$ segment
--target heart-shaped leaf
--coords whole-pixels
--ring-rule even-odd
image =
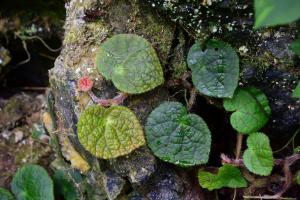
[[[37,165],[27,164],[22,167],[22,168],[18,170],[13,179],[12,184],[12,190],[17,200],[54,200],[54,198],[53,183],[46,170],[43,168]]]
[[[198,173],[198,178],[200,186],[209,190],[219,189],[223,187],[236,188],[246,187],[247,186],[247,182],[246,181],[243,177],[239,169],[230,165],[226,164],[218,169],[218,174],[212,174],[212,173],[200,170]]]
[[[14,199],[11,193],[5,189],[4,188],[0,188],[0,200],[14,200]]]
[[[160,85],[164,82],[163,73],[161,65],[154,49],[147,40],[139,36],[131,34],[120,34],[114,36],[106,41],[101,45],[96,58],[96,64],[99,71],[107,80],[112,80],[116,88],[124,92],[134,94],[146,92]]]
[[[191,166],[206,163],[208,160],[211,143],[211,134],[206,124],[200,116],[193,114],[188,114],[186,108],[181,103],[175,102],[165,102],[153,110],[149,116],[145,128],[146,138],[149,146],[156,156],[165,161],[181,166]]]
[[[248,134],[256,132],[260,129],[267,123],[269,118],[271,114],[271,110],[269,106],[267,97],[259,90],[253,87],[247,88],[241,88],[237,89],[232,99],[224,99],[224,108],[228,111],[235,111],[230,118],[231,125],[240,133]]]
[[[236,88],[238,84],[239,72],[239,59],[236,53],[232,47],[228,44],[221,41],[211,40],[207,42],[205,50],[199,43],[194,44],[189,51],[187,61],[189,67],[192,71],[192,80],[196,88],[202,93],[208,96],[219,97],[219,98],[228,97],[232,97]]]
[[[257,28],[267,26],[271,26],[289,23],[300,18],[300,1],[298,0],[255,0],[254,6],[255,14],[255,28]]]
[[[293,97],[298,98],[300,98],[300,83],[299,81],[294,91],[293,92]]]
[[[145,141],[143,133],[143,129],[135,115],[131,110],[125,107],[121,106],[114,106],[107,108],[107,109],[98,105],[94,105],[87,108],[81,115],[79,121],[77,125],[78,129],[78,138],[80,142],[85,148],[87,150],[95,156],[100,158],[107,159],[113,158],[128,154],[135,149],[145,144]]]
[[[248,170],[256,174],[265,176],[270,175],[271,172],[273,167],[273,159],[272,150],[270,146],[269,138],[265,135],[265,134],[257,132],[259,133],[253,133],[247,138],[247,142],[248,150],[247,148],[243,155],[243,159],[244,163]]]

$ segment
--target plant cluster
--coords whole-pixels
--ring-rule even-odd
[[[145,125],[145,140],[143,130],[133,112],[122,106],[117,106],[125,99],[127,95],[144,93],[164,83],[162,68],[154,50],[149,42],[139,36],[130,34],[120,34],[112,37],[102,44],[97,55],[96,62],[97,67],[102,76],[114,83],[115,87],[121,91],[121,95],[109,100],[99,99],[91,92],[91,86],[88,90],[91,97],[100,106],[91,106],[81,114],[78,125],[78,136],[81,143],[88,151],[99,158],[108,159],[128,154],[133,150],[147,143],[155,156],[164,161],[183,167],[188,167],[207,163],[211,146],[211,133],[205,121],[198,115],[189,113],[189,109],[179,102],[163,102],[151,112]],[[272,113],[266,95],[255,87],[238,87],[239,73],[239,58],[232,46],[224,41],[212,39],[204,42],[197,42],[190,48],[186,61],[190,70],[193,90],[210,97],[223,98],[223,105],[225,110],[232,113],[230,117],[230,123],[237,132],[236,158],[232,159],[224,154],[221,155],[223,166],[219,168],[217,174],[200,169],[198,173],[199,185],[210,190],[218,189],[223,187],[236,188],[247,187],[247,182],[239,168],[244,167],[252,173],[262,176],[271,175],[274,165],[282,165],[285,171],[286,181],[282,189],[276,194],[272,196],[267,195],[261,198],[279,198],[287,189],[290,183],[291,175],[289,168],[300,156],[296,151],[294,155],[285,159],[274,159],[268,136],[259,130],[267,124]],[[288,4],[281,1],[265,1],[255,0],[256,19],[255,28],[270,26],[287,23],[300,17],[299,12],[300,5],[298,1],[290,0]],[[279,14],[279,8],[287,5],[296,9],[285,15]],[[247,149],[241,154],[243,136],[247,136]],[[299,83],[292,95],[296,98],[300,96],[300,86]],[[291,46],[296,54],[298,50],[299,42],[297,39]],[[295,177],[299,182],[299,173]],[[83,88],[79,85],[82,91],[88,91]]]

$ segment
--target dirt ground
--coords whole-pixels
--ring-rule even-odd
[[[47,167],[51,162],[53,154],[49,144],[44,143],[39,140],[32,137],[32,132],[37,131],[43,131],[40,121],[41,113],[45,106],[45,95],[29,92],[21,92],[7,98],[0,96],[0,173],[0,187],[9,188],[11,180],[17,169],[22,165],[26,163],[37,163]]]

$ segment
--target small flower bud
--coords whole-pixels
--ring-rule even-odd
[[[82,91],[86,92],[90,90],[91,90],[91,89],[93,85],[93,81],[87,76],[83,76],[85,77],[81,77],[78,81],[78,87],[80,91]]]

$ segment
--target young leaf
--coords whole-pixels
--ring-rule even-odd
[[[255,16],[255,28],[285,24],[296,20],[300,17],[300,1],[298,0],[255,0],[254,4]]]
[[[120,34],[114,36],[106,41],[101,45],[96,57],[96,64],[99,71],[107,80],[112,80],[116,88],[124,92],[134,94],[146,92],[162,84],[164,81],[163,73],[161,65],[154,49],[147,40],[139,36],[131,34]]]
[[[0,200],[14,200],[14,199],[11,193],[5,189],[4,188],[0,188]]]
[[[107,159],[113,158],[128,154],[135,149],[145,144],[145,141],[143,133],[143,129],[135,115],[131,110],[125,107],[121,106],[113,106],[106,109],[98,105],[94,105],[87,108],[81,115],[79,121],[77,125],[78,129],[78,138],[80,142],[85,148],[87,150],[95,156],[100,158]]]
[[[296,98],[300,98],[300,82],[298,82],[298,83],[292,95],[292,96]]]
[[[230,111],[235,111],[230,118],[231,125],[240,133],[248,134],[256,132],[264,126],[267,122],[271,114],[271,110],[269,106],[267,97],[259,90],[253,87],[247,88],[238,88],[235,93],[232,99],[224,99],[224,106],[225,110]]]
[[[186,109],[180,102],[165,102],[153,110],[149,116],[145,128],[146,138],[149,146],[156,156],[163,160],[177,165],[186,167],[205,163],[208,161],[211,143],[211,134],[206,124],[200,116],[193,114],[188,114]]]
[[[239,72],[239,59],[236,53],[232,47],[228,44],[221,41],[211,40],[206,43],[206,49],[202,48],[199,43],[194,44],[189,51],[187,61],[189,67],[192,71],[192,80],[196,88],[202,93],[208,96],[218,97],[220,98],[227,97],[231,98],[238,84]]]
[[[54,185],[55,193],[59,194],[63,196],[65,200],[74,200],[78,199],[77,197],[77,193],[76,188],[74,184],[75,183],[71,181],[73,180],[69,180],[67,175],[65,174],[66,172],[62,170],[56,170],[53,176]]]
[[[219,168],[218,174],[213,174],[209,172],[201,171],[201,169],[198,173],[198,178],[200,186],[209,190],[219,189],[223,187],[236,188],[246,187],[247,186],[247,182],[246,181],[243,177],[239,169],[230,165],[226,164],[225,165]]]
[[[247,138],[247,142],[248,150],[247,148],[243,155],[243,160],[245,165],[248,170],[256,174],[264,176],[270,175],[271,172],[273,167],[273,158],[272,151],[268,137],[265,134],[257,132],[258,133],[253,133]]]
[[[17,199],[18,200],[54,200],[53,183],[46,170],[40,166],[31,164],[27,164],[22,167],[22,168],[18,170],[13,179],[12,184],[12,191]]]

